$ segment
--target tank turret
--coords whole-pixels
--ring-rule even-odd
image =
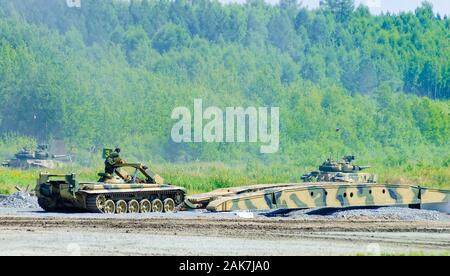
[[[327,159],[319,168],[320,171],[325,172],[336,172],[351,173],[355,173],[361,171],[365,169],[370,168],[370,166],[362,166],[354,165],[352,162],[356,159],[355,156],[345,156],[343,159],[337,162],[332,161],[331,159]]]
[[[368,173],[361,172],[361,171],[371,167],[369,166],[364,166],[354,165],[353,162],[356,158],[350,155],[345,157],[338,161],[334,161],[330,158],[325,161],[320,167],[319,165],[319,171],[314,171],[303,175],[301,179],[305,182],[345,182],[376,183],[377,179],[376,175]]]
[[[15,154],[15,158],[20,159],[18,160],[34,159],[35,157],[34,153],[30,150],[27,148],[23,148],[23,149],[19,151]]]
[[[48,145],[42,144],[43,145],[38,145],[36,150],[35,153],[35,158],[37,159],[46,160],[50,159],[49,149]]]

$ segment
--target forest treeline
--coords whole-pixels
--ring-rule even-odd
[[[434,13],[430,3],[425,3],[413,13],[371,15],[367,7],[354,5],[353,0],[323,0],[320,9],[307,10],[294,0],[284,0],[274,7],[261,0],[250,0],[244,5],[221,5],[218,1],[201,0],[117,1],[81,0],[81,8],[68,8],[65,0],[0,0],[0,127],[3,149],[16,148],[33,138],[39,141],[62,138],[82,157],[90,150],[97,153],[105,145],[125,147],[127,154],[137,159],[163,161],[261,160],[271,162],[294,162],[300,164],[313,164],[328,154],[355,153],[370,161],[395,165],[414,160],[427,160],[448,166],[450,127],[449,113],[450,83],[450,19]],[[174,144],[169,135],[174,122],[169,116],[176,106],[192,107],[194,98],[203,99],[205,105],[228,106],[267,106],[280,107],[280,153],[265,156],[258,152],[259,146],[250,144]]]

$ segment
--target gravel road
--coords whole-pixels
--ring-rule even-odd
[[[375,233],[368,235],[364,233],[357,233],[323,232],[298,234],[294,237],[284,238],[268,238],[230,237],[220,237],[208,235],[200,236],[187,233],[171,232],[163,234],[158,234],[139,232],[125,232],[121,231],[107,232],[92,229],[88,232],[77,229],[37,230],[18,231],[17,229],[10,229],[1,231],[0,244],[2,250],[0,255],[184,255],[196,256],[201,255],[224,255],[228,256],[247,255],[273,255],[277,256],[290,255],[340,255],[393,253],[401,254],[413,251],[437,254],[448,252],[450,239],[450,234],[396,233]],[[444,245],[443,240],[447,241]]]
[[[390,253],[399,254],[414,252],[421,252],[427,254],[450,254],[450,221],[447,215],[440,214],[429,219],[408,216],[398,217],[387,215],[391,212],[406,212],[402,209],[392,210],[382,210],[383,216],[367,216],[367,209],[363,220],[357,210],[351,210],[351,215],[342,216],[329,214],[322,217],[295,214],[269,217],[264,214],[243,213],[213,214],[200,211],[171,214],[158,214],[109,216],[94,214],[59,214],[45,213],[38,209],[22,209],[0,208],[0,255],[231,255],[342,255]]]

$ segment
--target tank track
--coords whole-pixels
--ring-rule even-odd
[[[57,208],[53,207],[50,206],[50,202],[47,199],[43,198],[38,198],[38,204],[44,211],[48,212],[52,212],[57,210]]]
[[[145,199],[149,200],[151,202],[157,199],[161,200],[163,202],[168,198],[172,199],[175,203],[172,213],[178,211],[179,206],[183,205],[185,198],[185,193],[180,190],[170,190],[166,191],[144,192],[129,192],[125,193],[121,192],[96,194],[91,194],[87,195],[86,200],[86,208],[88,212],[93,213],[104,213],[104,211],[97,206],[97,197],[104,196],[106,200],[112,200],[116,205],[118,201],[124,200],[127,204],[132,200],[136,200],[140,202]],[[151,211],[154,212],[154,210]]]
[[[44,198],[38,198],[38,204],[44,211],[49,212],[56,212],[73,213],[77,211],[76,208],[72,207],[67,207],[62,205],[58,203],[56,205],[52,206],[50,201],[48,199]]]
[[[102,212],[97,206],[97,196],[99,195],[89,195],[86,199],[86,208],[88,212],[93,213],[102,213]]]

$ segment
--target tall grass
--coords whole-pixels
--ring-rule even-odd
[[[205,192],[220,188],[232,187],[259,184],[287,182],[300,182],[303,169],[294,167],[287,167],[279,165],[273,165],[268,167],[255,164],[239,165],[226,165],[222,163],[191,163],[180,165],[170,165],[168,164],[154,167],[168,182],[187,188],[192,193]]]
[[[31,187],[36,184],[36,181],[38,174],[36,171],[30,171],[12,170],[4,168],[0,168],[0,194],[9,194],[15,191],[15,186],[25,187],[29,185]]]

